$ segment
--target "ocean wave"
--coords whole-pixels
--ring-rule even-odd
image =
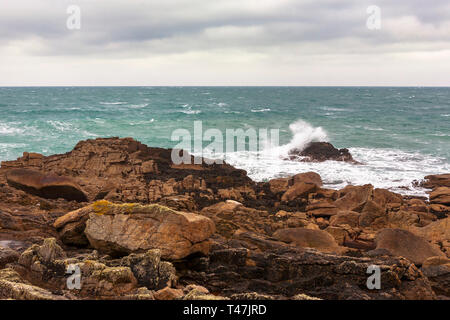
[[[99,102],[99,104],[106,105],[123,105],[128,103],[126,102],[117,101],[115,102]]]
[[[156,121],[155,120],[154,118],[153,118],[149,120],[145,120],[136,122],[129,122],[128,124],[132,126],[139,125],[143,125],[150,124]]]
[[[203,111],[199,110],[182,110],[179,112],[183,113],[188,114],[199,114]]]
[[[199,114],[203,111],[199,110],[194,110],[191,108],[193,107],[188,104],[185,104],[181,106],[186,110],[181,110],[177,111],[185,114]]]
[[[262,109],[251,109],[251,112],[256,113],[266,112],[270,112],[272,110],[269,108],[266,108]]]
[[[352,109],[344,108],[340,108],[325,106],[320,107],[321,110],[336,112],[346,112],[353,111]]]
[[[25,129],[12,126],[5,123],[0,123],[0,134],[6,135],[17,134],[21,134],[25,132]]]

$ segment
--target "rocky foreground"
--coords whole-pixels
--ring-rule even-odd
[[[450,299],[450,174],[426,177],[422,185],[431,190],[429,199],[406,197],[370,185],[350,186],[340,190],[324,189],[319,174],[310,172],[259,183],[252,181],[245,172],[228,165],[174,165],[171,161],[171,150],[148,147],[132,139],[107,138],[79,142],[70,153],[47,156],[27,152],[18,160],[2,162],[0,170],[0,299],[297,299]],[[367,288],[368,268],[373,264],[381,269],[381,289]],[[67,285],[75,269],[80,270],[81,286],[73,288]],[[344,149],[334,156],[342,160],[353,161]]]

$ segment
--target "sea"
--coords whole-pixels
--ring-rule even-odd
[[[237,150],[225,153],[226,161],[235,167],[247,170],[249,176],[256,181],[266,181],[273,178],[284,177],[307,171],[314,171],[321,174],[325,187],[339,189],[349,184],[356,185],[370,184],[406,195],[427,196],[426,190],[415,184],[428,174],[450,173],[450,88],[413,87],[149,87],[0,87],[0,160],[11,160],[21,156],[23,152],[37,152],[46,155],[69,152],[81,140],[103,137],[132,137],[152,147],[173,148],[180,142],[172,138],[177,129],[184,129],[194,134],[194,122],[201,123],[203,130],[214,129],[225,134],[227,129],[279,130],[278,149],[271,145],[266,148]],[[286,160],[288,150],[296,147],[301,148],[314,141],[327,141],[339,148],[348,148],[353,156],[362,165],[333,161],[313,163]],[[200,150],[206,156],[212,150]]]

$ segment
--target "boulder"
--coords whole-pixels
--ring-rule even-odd
[[[283,202],[287,202],[295,200],[298,198],[307,198],[310,193],[312,193],[316,192],[318,188],[316,184],[312,183],[302,182],[298,182],[289,188],[283,195],[281,199]]]
[[[394,255],[397,256],[401,256],[420,266],[427,258],[438,256],[445,257],[444,253],[440,251],[438,247],[431,244],[424,239],[415,235],[407,230],[386,228],[380,231],[376,237],[376,249],[386,249]]]
[[[374,201],[369,199],[365,204],[363,210],[361,211],[361,215],[359,219],[359,225],[362,227],[382,227],[386,225],[387,217],[385,210]]]
[[[177,300],[181,299],[184,295],[183,290],[179,289],[169,288],[171,287],[166,287],[154,293],[154,296],[156,300]]]
[[[322,180],[320,175],[314,172],[305,172],[307,173],[303,173],[297,174],[295,175],[290,178],[290,184],[294,185],[301,182],[306,183],[310,183],[314,184],[320,188],[323,184]]]
[[[278,178],[276,179],[272,179],[268,182],[270,191],[275,194],[282,193],[286,192],[289,187],[289,183],[290,179],[288,178]]]
[[[338,149],[334,147],[331,143],[325,142],[311,142],[305,149],[301,150],[297,149],[293,149],[289,151],[289,158],[292,160],[301,159],[301,161],[322,162],[327,160],[342,161],[354,163],[359,163],[354,160],[348,149]]]
[[[351,227],[358,227],[359,225],[360,213],[351,211],[343,211],[339,213],[330,217],[330,226],[348,225]]]
[[[283,195],[281,199],[283,202],[287,202],[292,201],[298,198],[307,198],[309,194],[317,192],[319,188],[323,185],[320,175],[314,172],[305,172],[307,173],[302,173],[295,175],[289,179],[289,183],[290,187]]]
[[[328,232],[320,230],[314,230],[303,228],[289,228],[287,229],[282,229],[275,232],[273,236],[276,240],[281,241],[287,243],[291,243],[299,247],[306,248],[311,248],[316,249],[323,252],[328,252],[339,253],[341,250],[336,241],[334,237],[329,234]]]
[[[171,285],[176,281],[176,271],[172,264],[165,261],[161,261],[161,254],[160,250],[150,250],[143,254],[131,254],[121,259],[121,266],[130,267],[139,284],[140,285],[152,290],[158,290]]]
[[[369,184],[362,186],[348,186],[340,190],[338,199],[333,204],[341,210],[348,210],[357,212],[361,212],[364,207],[365,203],[369,200],[372,195],[373,191],[373,186]]]
[[[59,233],[60,238],[63,243],[67,245],[78,246],[85,246],[89,244],[89,242],[84,233],[85,228],[87,219],[89,218],[89,214],[91,210],[90,206],[79,209],[68,213],[67,214],[56,219],[53,225]]]
[[[194,253],[200,253],[207,254],[209,250],[209,243],[208,239],[215,231],[214,222],[206,217],[191,213],[179,212],[160,205],[118,204],[114,204],[101,199],[90,206],[89,218],[86,223],[85,233],[92,247],[104,252],[114,255],[124,255],[135,252],[144,252],[150,249],[160,249],[162,258],[170,260],[180,259]]]
[[[318,217],[330,217],[338,214],[340,210],[332,203],[326,200],[316,200],[307,205],[306,210],[309,214]]]
[[[434,204],[450,205],[450,187],[439,187],[437,188],[431,192],[430,197],[430,202]]]
[[[86,195],[79,185],[72,178],[59,176],[47,173],[48,174],[42,173],[38,171],[25,169],[13,169],[6,172],[6,177],[8,184],[15,188],[22,190],[31,194],[50,199],[63,198],[70,201],[73,200],[80,202],[84,202],[88,200]]]
[[[439,187],[450,187],[450,173],[446,173],[448,174],[432,175],[426,176],[424,181],[421,184],[423,187],[433,189]]]

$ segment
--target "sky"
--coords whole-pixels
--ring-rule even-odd
[[[2,0],[0,4],[0,86],[82,86],[111,85],[174,86],[193,85],[230,86],[234,85],[271,86],[450,86],[450,1],[444,0],[173,0]]]

